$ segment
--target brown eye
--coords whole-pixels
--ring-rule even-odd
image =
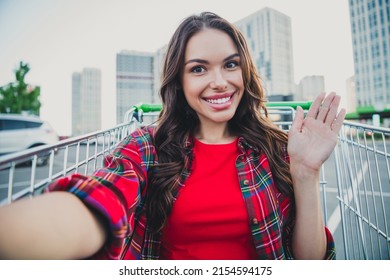
[[[199,66],[194,66],[196,67],[191,68],[191,72],[194,73],[200,73],[205,72],[205,69],[203,67]]]
[[[225,66],[227,69],[235,69],[238,65],[239,67],[239,63],[235,61],[230,61],[226,63]]]

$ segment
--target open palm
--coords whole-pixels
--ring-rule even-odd
[[[337,136],[343,122],[345,115],[345,108],[338,112],[341,97],[331,92],[326,98],[324,92],[316,98],[305,117],[302,108],[298,107],[292,126],[289,133],[288,147],[288,151],[290,158],[290,162],[305,168],[315,170],[319,170],[321,166],[331,154],[337,142]]]

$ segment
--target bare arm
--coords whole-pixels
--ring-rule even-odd
[[[105,225],[98,215],[88,209],[75,195],[65,192],[53,192],[36,197],[33,199],[24,199],[0,208],[0,259],[80,259],[85,258],[97,252],[103,245],[106,239],[107,234],[104,228]]]
[[[322,215],[319,189],[320,169],[322,165],[328,158],[334,149],[337,142],[337,135],[342,125],[345,114],[345,110],[338,111],[340,101],[340,97],[333,93],[327,96],[323,93],[316,98],[311,107],[305,119],[304,117],[303,110],[299,108],[289,133],[288,151],[290,156],[290,169],[294,187],[296,210],[296,222],[293,233],[292,246],[294,256],[299,259],[324,259],[326,252],[326,237]]]
[[[312,187],[319,185],[319,175],[317,172],[302,174],[302,176],[297,175],[301,171],[298,171],[293,179],[296,208],[296,221],[293,233],[292,246],[295,258],[300,259],[324,259],[326,252],[326,238],[322,214],[319,189]],[[291,170],[295,169],[292,165]],[[302,168],[301,173],[305,172]]]

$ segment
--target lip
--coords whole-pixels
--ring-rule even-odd
[[[226,109],[230,107],[232,103],[234,96],[235,91],[234,93],[229,93],[219,94],[208,97],[204,97],[202,98],[205,103],[214,110],[218,110],[217,111]],[[224,98],[231,98],[227,101],[222,103],[212,103],[206,100],[213,100],[222,99]]]
[[[229,92],[231,93],[218,94],[211,96],[203,97],[201,98],[205,100],[210,99],[219,99],[223,98],[232,97],[234,94],[234,92]]]

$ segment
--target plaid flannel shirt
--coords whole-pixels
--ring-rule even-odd
[[[103,248],[91,258],[96,259],[159,259],[159,253],[161,242],[161,236],[152,232],[148,229],[147,218],[145,212],[145,196],[148,183],[147,173],[150,167],[158,162],[156,151],[152,143],[154,128],[146,127],[136,130],[117,146],[115,150],[105,158],[104,167],[94,172],[92,176],[87,176],[76,174],[59,179],[48,186],[47,191],[67,191],[76,195],[90,208],[98,212],[106,219],[109,226],[109,233],[108,238]],[[285,222],[290,218],[294,221],[294,214],[288,197],[278,191],[274,184],[267,157],[240,137],[238,143],[240,154],[237,159],[236,164],[239,182],[246,205],[248,216],[248,222],[259,259],[293,259],[291,248],[291,235],[293,224]],[[335,259],[335,247],[333,238],[328,229],[324,228],[327,238],[327,248],[326,259]],[[186,180],[190,175],[191,157],[188,157],[179,182],[179,189],[185,185]],[[190,146],[193,140],[189,139],[186,144]],[[286,152],[285,159],[289,160]],[[173,195],[178,196],[178,192]]]

